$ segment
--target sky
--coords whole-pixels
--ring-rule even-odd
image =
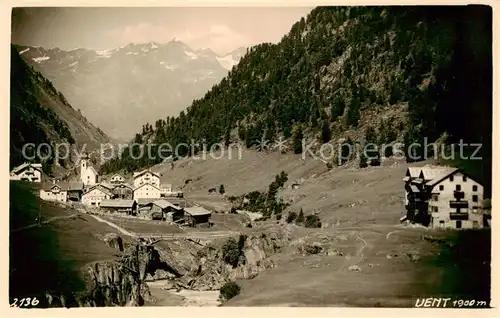
[[[246,47],[264,42],[278,42],[291,28],[294,23],[307,15],[313,9],[309,7],[231,7],[223,8],[209,7],[205,8],[193,7],[130,7],[126,8],[100,7],[33,7],[31,8],[14,8],[12,12],[12,43],[21,45],[40,46],[47,48],[58,47],[65,50],[80,48],[99,50],[121,47],[131,43],[145,43],[149,42],[166,43],[175,38],[186,43],[193,49],[210,48],[221,55],[241,47]]]

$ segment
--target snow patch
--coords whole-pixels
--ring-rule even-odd
[[[20,55],[24,53],[25,53],[31,49],[29,47],[19,52]]]
[[[237,64],[240,61],[235,60],[232,56],[233,55],[226,55],[228,56],[221,57],[217,57],[217,60],[221,66],[228,70],[231,70],[233,66]]]
[[[174,65],[168,64],[163,61],[159,62],[159,64],[163,66],[166,69],[171,70],[175,70],[179,68],[179,65]]]
[[[69,63],[69,67],[72,67],[77,65],[78,63],[78,61],[76,61],[74,62],[70,64]]]
[[[42,62],[50,59],[51,58],[47,56],[43,56],[41,57],[33,58],[32,60],[37,63],[41,63]]]
[[[128,52],[124,54],[128,55],[137,55],[140,53],[134,52]]]
[[[185,51],[183,52],[189,57],[187,58],[192,59],[194,60],[198,58],[198,55],[193,52]]]
[[[100,56],[98,57],[106,58],[110,58],[111,56],[111,50],[99,50],[95,52],[97,53],[96,54]]]

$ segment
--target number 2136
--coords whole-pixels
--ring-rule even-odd
[[[39,300],[35,297],[34,298],[26,297],[27,298],[22,298],[20,299],[16,298],[15,297],[13,303],[9,306],[14,307],[23,307],[36,306],[39,304]]]

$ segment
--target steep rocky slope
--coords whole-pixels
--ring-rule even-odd
[[[28,143],[34,143],[36,147],[44,143],[51,145],[67,144],[81,152],[85,151],[90,152],[100,148],[101,143],[110,142],[110,138],[101,130],[93,125],[79,112],[72,107],[61,92],[56,89],[51,82],[40,73],[29,66],[21,59],[17,50],[12,45],[11,50],[11,82],[10,123],[11,130],[10,139],[10,166],[14,166],[26,160],[22,155],[23,146]],[[51,166],[54,162],[54,149],[52,149],[52,158],[47,159],[45,167]],[[49,155],[49,151],[46,147],[42,147],[42,156]],[[71,160],[60,162],[69,166]],[[65,151],[63,146],[60,151]],[[70,151],[73,156],[74,151]]]
[[[196,98],[200,98],[215,84],[219,82],[247,51],[244,47],[222,56],[209,49],[193,50],[181,41],[173,40],[164,44],[155,43],[131,44],[120,48],[98,51],[83,49],[67,51],[56,48],[49,49],[40,47],[16,46],[21,53],[22,58],[46,77],[66,96],[71,105],[80,110],[91,121],[112,137],[123,139],[131,138],[145,122],[154,122],[158,117],[175,116]]]

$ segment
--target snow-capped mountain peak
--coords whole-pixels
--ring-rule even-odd
[[[107,127],[105,132],[114,137],[126,137],[129,132],[139,130],[144,123],[157,119],[159,113],[165,113],[165,105],[168,105],[168,115],[174,115],[191,103],[195,99],[202,97],[212,87],[228,74],[229,70],[238,62],[241,55],[234,51],[224,56],[219,55],[209,48],[193,49],[184,43],[175,39],[167,43],[161,44],[155,42],[143,43],[132,43],[122,47],[111,49],[100,48],[95,50],[83,49],[62,50],[55,48],[48,49],[41,47],[15,45],[22,58],[51,80],[75,108],[81,109],[87,118],[100,127]],[[148,111],[143,111],[146,106]]]

